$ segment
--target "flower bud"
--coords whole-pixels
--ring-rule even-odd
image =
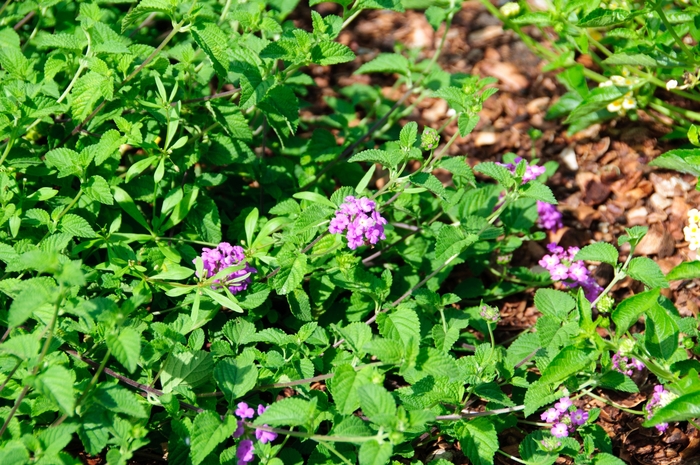
[[[678,86],[678,82],[676,80],[672,79],[673,80],[669,80],[666,84],[666,89],[670,91],[670,90],[674,89]]]
[[[516,2],[509,2],[505,4],[500,8],[501,14],[506,17],[512,17],[517,16],[520,12],[520,5]]]
[[[480,315],[482,317],[489,322],[495,323],[500,320],[500,315],[498,309],[494,307],[486,305],[482,305]]]
[[[440,136],[435,129],[429,127],[425,127],[423,133],[421,137],[421,148],[424,150],[433,150],[437,147],[440,140]]]
[[[614,300],[611,296],[607,295],[605,295],[598,301],[597,306],[598,310],[602,313],[606,313],[610,312],[614,304]]]
[[[635,346],[635,342],[631,339],[623,339],[620,343],[619,350],[619,354],[622,356],[626,356],[632,354],[634,350]]]

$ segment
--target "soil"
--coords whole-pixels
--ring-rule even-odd
[[[467,1],[454,19],[439,63],[446,71],[497,77],[499,92],[487,101],[474,132],[465,138],[458,138],[449,150],[449,155],[467,155],[472,165],[485,160],[500,161],[507,151],[530,159],[532,143],[527,131],[534,128],[544,133],[535,144],[536,155],[543,161],[556,160],[561,166],[549,183],[564,215],[564,228],[541,243],[530,243],[524,254],[517,257],[518,265],[532,266],[545,252],[546,242],[583,246],[593,241],[615,242],[627,226],[649,225],[649,233],[635,253],[655,259],[665,273],[679,263],[697,258],[695,252],[689,250],[682,234],[688,209],[697,207],[700,193],[695,190],[696,178],[650,167],[647,162],[678,144],[662,139],[670,130],[657,122],[662,116],[640,111],[637,121],[623,118],[570,135],[559,121],[547,121],[546,110],[566,91],[552,72],[543,72],[543,64],[512,32],[508,31],[477,2]],[[378,75],[352,75],[353,71],[382,52],[392,52],[397,43],[409,48],[420,48],[424,57],[431,57],[443,32],[433,30],[421,12],[368,11],[361,14],[340,36],[340,41],[353,49],[358,57],[353,63],[333,67],[313,66],[308,70],[317,85],[306,98],[312,106],[303,109],[302,117],[330,112],[322,97],[338,95],[338,88],[358,82],[380,86],[385,97],[398,101],[406,89],[394,87],[395,77]],[[598,424],[611,436],[615,455],[630,464],[649,465],[700,464],[700,433],[688,423],[673,424],[665,434],[641,427],[640,418],[608,406],[590,397],[583,397],[575,404],[582,408],[602,408]],[[520,294],[500,303],[503,319],[499,324],[500,340],[508,339],[533,326],[540,314],[534,307],[531,294]],[[697,315],[700,302],[700,288],[695,281],[673,281],[664,292],[684,316]],[[426,462],[442,457],[455,464],[469,464],[457,445],[440,439],[420,445],[416,456]],[[446,103],[436,99],[425,99],[406,120],[437,128],[449,119]],[[596,393],[630,408],[642,408],[650,393],[624,394],[600,390]],[[528,431],[512,428],[501,435],[502,450],[517,457],[519,444]],[[626,278],[615,287],[613,295],[618,300],[643,290],[640,284]],[[161,451],[154,448],[139,452],[132,465],[164,463]],[[309,8],[301,4],[291,17],[301,28],[311,29]],[[599,284],[606,286],[611,277],[610,267],[594,267]],[[323,3],[314,8],[322,14],[340,13],[336,4]],[[102,458],[82,456],[83,462],[90,465],[106,463]],[[651,374],[642,371],[638,385],[652,386],[654,382],[644,383]],[[457,131],[455,123],[445,129],[444,141]],[[497,454],[495,463],[516,464],[510,459]],[[623,245],[620,256],[624,259],[630,250]],[[557,463],[571,463],[562,458]],[[579,61],[591,61],[584,56]]]

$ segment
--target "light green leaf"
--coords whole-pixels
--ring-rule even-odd
[[[424,187],[432,192],[442,199],[445,199],[446,192],[443,185],[434,175],[424,172],[420,171],[410,176],[410,178],[412,183],[418,186]]]
[[[484,174],[496,180],[500,184],[505,187],[513,186],[514,182],[514,175],[505,167],[492,162],[482,162],[475,166],[474,171]]]
[[[131,373],[135,371],[140,356],[141,344],[140,334],[135,330],[129,327],[125,327],[120,329],[118,333],[114,334],[109,334],[106,338],[107,346],[118,361]]]
[[[214,377],[218,386],[222,391],[229,404],[233,405],[235,400],[246,394],[255,387],[258,377],[258,368],[252,363],[248,363],[241,359],[226,358],[218,362],[214,370]]]
[[[237,428],[237,423],[236,418],[232,415],[225,415],[222,423],[219,415],[215,412],[211,411],[205,411],[196,416],[193,423],[191,440],[190,457],[193,465],[198,465],[203,462],[205,458],[215,450],[216,446],[228,439]]]
[[[679,341],[679,328],[673,318],[667,313],[666,309],[657,303],[646,309],[647,316],[645,334],[645,347],[652,356],[668,360],[672,357],[678,347]]]
[[[401,129],[399,138],[402,149],[407,150],[413,147],[417,140],[417,136],[418,126],[416,122],[412,121],[408,123]]]
[[[460,445],[472,464],[477,465],[493,465],[494,461],[494,456],[499,447],[499,443],[496,430],[491,419],[484,417],[480,417],[459,425],[457,428]]]
[[[269,406],[264,413],[257,418],[254,423],[258,425],[267,424],[271,426],[295,426],[309,424],[316,412],[315,401],[313,403],[298,397],[289,397],[279,401],[275,402]]]
[[[298,287],[301,283],[306,272],[307,258],[306,254],[300,254],[288,265],[282,266],[280,272],[273,278],[273,286],[279,295],[286,295]]]
[[[88,180],[83,186],[83,193],[91,199],[107,205],[113,205],[113,197],[109,185],[105,179],[98,175],[94,175],[88,179]]]
[[[344,415],[350,415],[360,407],[360,399],[358,389],[363,386],[372,382],[369,374],[369,370],[365,369],[357,371],[349,364],[344,364],[339,366],[335,369],[334,376],[328,382],[328,386],[336,406],[339,412]]]
[[[362,410],[365,416],[375,423],[380,424],[386,424],[395,419],[396,413],[396,406],[395,401],[391,394],[383,387],[372,383],[358,387],[357,392]]]
[[[361,66],[354,74],[381,73],[395,73],[407,76],[410,72],[410,64],[407,58],[397,53],[380,53],[377,57]]]
[[[73,386],[75,383],[75,373],[59,365],[51,365],[34,379],[34,386],[37,391],[57,405],[61,412],[69,416],[73,416],[75,401],[73,394]]]
[[[597,8],[578,21],[578,26],[585,27],[605,27],[614,25],[624,23],[630,14],[630,11],[619,9],[611,9]]]
[[[90,71],[79,78],[76,83],[71,92],[71,107],[73,118],[78,122],[83,122],[93,110],[97,102],[103,95],[103,84],[109,79],[93,71]]]
[[[222,30],[214,23],[206,23],[192,28],[192,35],[194,40],[210,59],[217,74],[224,79],[228,76],[229,62],[228,53],[229,47],[226,36]]]
[[[677,280],[688,280],[693,279],[700,278],[700,261],[694,260],[695,261],[683,262],[675,267],[666,275],[666,279],[670,281]]]
[[[438,261],[443,261],[456,254],[464,252],[469,246],[477,242],[478,238],[477,234],[466,234],[462,228],[455,226],[447,225],[442,227],[438,233],[436,244],[435,254]]]
[[[391,443],[387,442],[379,443],[377,440],[373,439],[368,441],[363,442],[359,451],[359,461],[360,465],[386,465],[391,457],[393,450]]]
[[[669,285],[658,264],[652,260],[646,257],[636,257],[631,260],[628,267],[627,274],[633,278],[643,283],[651,288],[667,288]]]
[[[87,221],[83,218],[75,214],[67,213],[61,219],[57,229],[77,237],[90,238],[96,237],[95,232]]]
[[[351,49],[345,45],[331,41],[323,41],[313,47],[311,51],[311,55],[312,63],[324,66],[348,62],[354,60],[355,55]]]
[[[381,361],[388,364],[396,364],[400,363],[404,351],[401,343],[394,340],[382,338],[376,338],[365,345],[364,350],[370,354],[376,356]]]
[[[63,147],[54,149],[48,152],[45,157],[45,162],[48,166],[57,168],[59,172],[57,177],[61,178],[71,176],[76,176],[81,174],[83,169],[78,162],[79,158],[79,154],[72,150]]]
[[[171,392],[176,387],[180,385],[185,385],[191,387],[196,387],[206,382],[211,376],[214,363],[210,353],[205,351],[191,351],[171,352],[164,365],[160,380],[162,389],[166,393]]]
[[[591,244],[584,247],[578,252],[574,258],[574,260],[598,261],[616,266],[618,259],[618,251],[613,245],[603,242],[596,242],[598,243]]]
[[[24,334],[11,337],[0,345],[0,351],[11,354],[23,360],[27,360],[39,354],[40,347],[40,343],[37,336],[32,334]]]
[[[244,223],[244,227],[246,235],[246,243],[249,245],[253,243],[253,235],[258,221],[259,213],[258,208],[253,208],[247,216]]]
[[[691,149],[677,149],[668,151],[657,157],[649,163],[649,165],[690,174],[694,176],[700,176],[700,148],[695,148]]]
[[[527,198],[532,198],[549,204],[556,205],[557,201],[549,187],[544,184],[534,180],[529,182],[520,189],[520,196]]]
[[[305,191],[296,193],[291,197],[302,200],[307,200],[315,204],[322,204],[334,209],[338,207],[326,197],[322,195],[312,192]]]
[[[225,295],[222,294],[209,288],[203,288],[202,290],[205,294],[224,307],[239,313],[245,313],[239,304]]]
[[[95,390],[94,396],[98,403],[103,407],[111,411],[124,414],[130,417],[139,418],[147,418],[148,416],[143,404],[144,402],[142,398],[133,392],[116,384],[110,384],[104,383]]]
[[[465,112],[460,114],[458,118],[458,128],[461,136],[465,137],[473,131],[477,124],[479,120],[479,116],[474,114],[470,114]]]
[[[657,304],[657,301],[660,295],[659,289],[654,289],[627,298],[620,303],[612,313],[611,317],[616,326],[616,335],[620,338],[639,318],[643,314],[652,306]]]
[[[578,349],[572,346],[569,346],[562,349],[552,360],[542,372],[542,376],[539,381],[543,384],[549,384],[558,383],[564,380],[582,370],[590,363],[594,354],[589,350]]]
[[[573,297],[564,292],[552,289],[543,289],[538,290],[535,295],[534,302],[537,309],[543,314],[552,316],[562,321],[566,319],[569,312],[575,308],[576,303]]]

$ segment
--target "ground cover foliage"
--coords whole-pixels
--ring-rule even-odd
[[[503,163],[481,162],[472,169],[464,157],[446,155],[456,139],[474,130],[483,103],[494,94],[493,80],[445,72],[438,64],[439,51],[427,60],[410,51],[380,54],[356,72],[395,75],[407,94],[445,99],[459,130],[448,138],[441,137],[446,125],[429,129],[405,120],[411,108],[385,98],[375,87],[357,84],[326,100],[334,112],[312,118],[299,117],[313,84],[307,65],[337,65],[354,60],[354,51],[336,39],[363,9],[421,8],[445,44],[449,24],[462,5],[452,3],[426,5],[370,0],[341,3],[336,15],[311,12],[311,28],[303,31],[287,20],[297,2],[228,2],[144,0],[136,3],[8,2],[1,7],[0,186],[0,303],[2,307],[0,463],[80,463],[79,453],[103,457],[108,464],[138,463],[140,450],[159,450],[169,463],[198,464],[261,463],[420,463],[415,449],[441,436],[456,444],[470,463],[493,464],[497,453],[522,463],[551,464],[562,456],[581,464],[618,464],[611,440],[596,422],[600,410],[578,408],[578,399],[588,396],[643,418],[645,427],[662,433],[675,424],[696,423],[700,386],[696,357],[697,319],[681,316],[662,291],[670,281],[698,277],[699,263],[685,262],[665,276],[651,259],[632,255],[647,229],[633,226],[614,245],[601,242],[566,250],[552,243],[539,268],[510,266],[511,255],[557,226],[556,199],[545,183],[558,166],[504,154]],[[533,303],[542,314],[534,328],[503,344],[495,341],[499,299],[537,287]],[[633,117],[624,82],[611,79],[604,97],[582,114],[611,118],[618,105]],[[617,303],[608,292],[626,276],[643,283],[644,291]],[[516,457],[502,450],[499,434],[514,427],[527,432]],[[608,399],[614,391],[648,394],[645,409],[633,410]],[[692,150],[665,155],[666,167],[694,172]],[[593,280],[585,263],[604,264],[615,271],[603,289]],[[590,3],[566,6],[567,14],[590,14]],[[687,236],[695,239],[700,215],[691,211]],[[456,280],[450,272],[468,263],[470,275]],[[570,73],[590,74],[584,68],[562,60]],[[445,185],[433,173],[440,169],[452,174]],[[648,62],[622,63],[634,71]],[[611,27],[600,20],[584,27]],[[635,372],[650,374],[639,384]]]

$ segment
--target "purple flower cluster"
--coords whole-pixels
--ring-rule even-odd
[[[540,176],[546,172],[546,168],[542,166],[528,165],[522,179],[523,184],[536,179]],[[521,157],[517,157],[514,159],[514,163],[497,163],[497,164],[506,168],[511,171],[511,173],[515,175],[517,166],[523,159]]]
[[[538,216],[537,223],[540,228],[552,232],[556,232],[563,227],[562,216],[561,212],[559,212],[555,205],[537,200],[537,206]]]
[[[356,198],[353,196],[347,196],[344,202],[336,212],[336,216],[330,221],[329,232],[332,234],[340,234],[347,230],[346,237],[348,241],[348,247],[353,250],[360,246],[367,244],[375,244],[381,239],[385,239],[384,226],[387,222],[376,209],[376,202],[365,197],[361,198]]]
[[[583,261],[574,261],[574,257],[580,249],[577,247],[569,247],[566,251],[561,247],[554,243],[550,243],[547,247],[550,253],[544,256],[538,263],[549,272],[553,281],[562,281],[566,286],[571,288],[579,286],[583,288],[586,298],[592,302],[599,296],[603,289],[590,274]]]
[[[661,385],[655,385],[652,397],[647,403],[645,407],[647,414],[647,419],[650,419],[653,415],[656,409],[664,406],[676,398],[676,395],[667,390]],[[662,423],[654,426],[659,432],[665,432],[669,427],[668,423]]]
[[[255,414],[255,410],[249,406],[244,402],[237,404],[237,408],[234,413],[239,419],[237,428],[233,434],[233,438],[240,438],[245,432],[245,420],[254,418]],[[239,441],[236,453],[238,460],[238,465],[244,465],[253,460],[254,443],[252,439],[247,438]],[[264,444],[273,441],[277,438],[277,433],[255,429],[255,436],[257,440]],[[260,415],[267,409],[261,403],[257,408],[257,414]]]
[[[493,323],[497,323],[500,319],[500,314],[497,308],[487,305],[483,305],[480,312],[480,316],[489,322]]]
[[[613,355],[612,360],[613,369],[628,376],[632,376],[634,370],[640,371],[644,369],[645,365],[640,361],[634,358],[629,358],[618,352]]]
[[[197,276],[200,278],[207,278],[215,275],[220,271],[228,267],[238,265],[245,261],[245,256],[244,249],[239,246],[232,246],[226,242],[222,242],[215,249],[203,248],[202,257],[205,272],[205,276]],[[244,268],[233,272],[223,281],[227,282],[239,279],[247,274],[257,273],[256,269],[252,267],[246,262]],[[245,290],[251,282],[250,276],[228,285],[229,290],[234,294]],[[218,279],[214,282],[221,283]]]
[[[542,413],[540,417],[542,421],[552,424],[550,431],[553,436],[557,438],[567,437],[571,433],[575,432],[576,428],[586,423],[589,418],[588,412],[578,409],[570,411],[573,404],[569,397],[563,397],[551,408]]]

